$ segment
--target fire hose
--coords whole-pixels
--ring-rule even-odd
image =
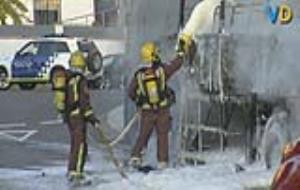
[[[113,147],[111,146],[110,145],[108,137],[105,134],[103,130],[99,124],[95,124],[97,125],[94,125],[95,129],[97,130],[99,135],[102,140],[103,143],[106,147],[108,151],[109,155],[109,156],[111,160],[114,164],[118,172],[121,176],[122,178],[127,179],[128,179],[128,177],[125,172],[120,162],[115,155],[113,151]]]
[[[128,179],[128,177],[124,171],[123,167],[122,167],[120,162],[115,155],[113,151],[113,146],[114,146],[122,140],[132,127],[134,123],[138,117],[138,112],[136,112],[132,118],[128,123],[124,129],[122,131],[115,139],[116,140],[110,141],[109,139],[99,124],[94,125],[95,128],[98,132],[99,136],[102,140],[103,143],[106,147],[108,151],[110,159],[111,159],[115,166],[118,172],[121,176],[123,178]]]
[[[132,118],[121,132],[114,140],[109,143],[109,145],[113,147],[114,146],[122,140],[132,127],[135,122],[138,118],[139,115],[137,111]]]

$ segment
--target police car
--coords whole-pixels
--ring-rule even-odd
[[[81,39],[62,37],[45,37],[43,38],[29,41],[12,56],[9,58],[0,57],[0,90],[6,90],[10,88],[12,84],[18,84],[21,89],[27,89],[25,90],[33,89],[38,84],[51,82],[53,77],[57,71],[69,69],[69,60],[71,53],[77,50],[83,51],[87,61],[88,70],[86,74],[90,83],[94,87],[99,87],[101,78],[103,74],[103,57],[93,41]]]

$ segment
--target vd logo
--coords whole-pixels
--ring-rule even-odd
[[[293,11],[290,6],[285,3],[279,3],[275,4],[274,1],[275,0],[266,0],[267,2],[266,1],[265,11],[266,15],[272,24],[276,24],[278,22],[282,25],[290,24],[293,19],[293,15],[294,15]]]

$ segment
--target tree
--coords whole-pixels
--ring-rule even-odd
[[[7,18],[11,18],[16,25],[18,25],[22,24],[22,20],[20,19],[24,16],[22,15],[28,11],[28,10],[24,4],[19,0],[0,0],[0,22],[3,26],[4,25],[6,24],[6,20]]]

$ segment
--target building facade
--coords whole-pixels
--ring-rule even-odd
[[[119,0],[54,0],[19,0],[24,3],[28,10],[28,12],[24,15],[23,22],[26,25],[51,25],[55,24],[72,25],[109,26],[115,26],[119,24],[120,5]]]

